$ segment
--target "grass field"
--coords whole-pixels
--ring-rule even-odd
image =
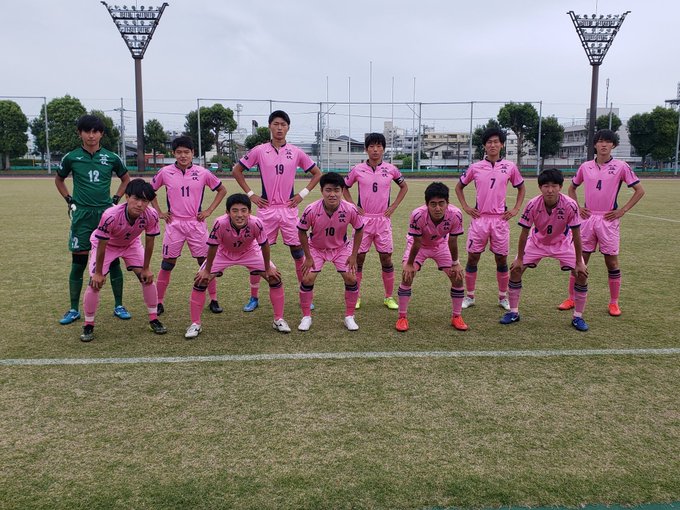
[[[33,366],[0,365],[0,508],[394,508],[535,506],[680,502],[680,355],[609,355],[595,356],[329,359]],[[195,264],[186,251],[173,273],[162,318],[170,333],[158,337],[148,331],[139,284],[131,274],[126,278],[125,301],[134,318],[126,323],[111,317],[113,300],[108,286],[103,290],[94,343],[80,343],[81,322],[62,327],[57,322],[68,306],[67,215],[50,179],[0,179],[0,319],[0,360],[28,358],[120,358],[275,353],[566,350],[680,348],[680,301],[677,296],[680,220],[672,206],[680,195],[680,180],[645,180],[646,197],[622,220],[622,317],[608,317],[606,270],[600,254],[591,257],[588,304],[585,315],[592,330],[580,334],[569,325],[569,314],[555,309],[566,293],[567,278],[552,260],[525,274],[519,325],[499,326],[494,263],[488,253],[481,258],[476,306],[463,313],[471,331],[460,333],[450,327],[449,281],[428,262],[415,281],[410,310],[411,331],[401,335],[394,330],[396,313],[383,307],[379,263],[373,251],[366,260],[358,333],[343,328],[343,286],[340,278],[329,265],[316,282],[314,324],[307,334],[295,330],[300,318],[294,272],[288,249],[279,244],[273,248],[273,258],[283,273],[287,299],[285,316],[295,331],[285,336],[271,330],[271,307],[263,284],[260,308],[251,314],[240,312],[249,295],[246,269],[233,269],[218,282],[222,315],[204,314],[204,331],[195,342],[183,340],[189,322],[188,301]],[[396,262],[401,258],[409,211],[422,203],[426,181],[409,180],[410,192],[394,219]],[[529,197],[538,193],[535,181],[527,181]],[[519,227],[514,226],[511,253],[515,252]],[[160,265],[158,241],[153,270]],[[236,192],[235,182],[228,180],[228,193]],[[304,203],[319,197],[316,189]]]

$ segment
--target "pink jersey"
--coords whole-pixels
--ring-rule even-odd
[[[341,248],[347,244],[347,230],[350,223],[356,232],[363,228],[363,221],[355,206],[343,200],[335,211],[330,216],[325,210],[322,198],[312,203],[306,207],[298,223],[298,229],[307,232],[311,227],[310,245],[319,250],[328,250]]]
[[[509,182],[516,188],[521,186],[524,182],[519,170],[515,164],[503,159],[499,160],[494,164],[485,159],[474,163],[461,175],[460,181],[464,187],[474,180],[476,191],[476,208],[483,214],[503,214],[506,210],[505,200],[507,192],[507,183]]]
[[[390,204],[391,182],[401,184],[404,180],[403,176],[395,166],[385,162],[380,163],[375,169],[370,166],[367,161],[354,166],[345,179],[346,184],[348,188],[358,181],[358,195],[357,204],[368,214],[381,214],[385,212]]]
[[[450,204],[449,204],[443,218],[439,223],[435,224],[431,218],[428,211],[427,205],[420,206],[411,212],[408,234],[410,236],[422,238],[421,246],[427,248],[437,247],[448,241],[448,235],[459,235],[463,233],[463,222],[461,210]]]
[[[569,197],[561,193],[556,205],[551,211],[546,208],[542,194],[536,197],[528,202],[520,218],[519,225],[526,228],[533,227],[529,235],[536,244],[550,245],[560,243],[571,236],[571,228],[580,227],[580,220],[577,203]]]
[[[294,184],[297,168],[301,168],[306,172],[312,169],[315,165],[311,158],[299,148],[291,144],[286,144],[277,150],[270,142],[256,146],[251,150],[238,162],[244,167],[249,170],[258,165],[260,171],[262,186],[261,197],[267,200],[270,205],[277,206],[286,205],[289,199],[294,196]]]
[[[611,159],[600,167],[595,160],[587,161],[581,165],[572,181],[573,186],[578,186],[585,182],[584,192],[585,196],[585,207],[594,212],[604,213],[618,208],[617,199],[622,181],[630,187],[638,183],[639,179],[626,162],[619,160]]]
[[[124,248],[133,244],[143,232],[150,236],[156,236],[160,234],[159,214],[151,207],[147,207],[143,213],[131,224],[127,214],[127,203],[123,203],[112,207],[104,211],[98,226],[93,232],[90,238],[92,249],[96,249],[99,240],[107,240],[110,246]]]
[[[254,248],[254,243],[261,246],[267,243],[267,236],[263,225],[260,219],[255,216],[250,216],[247,224],[240,229],[235,228],[232,224],[229,216],[226,214],[219,217],[215,220],[214,225],[207,242],[207,245],[218,246],[218,250],[225,254],[239,254]]]
[[[203,167],[196,165],[192,165],[183,171],[174,164],[162,167],[152,179],[151,183],[155,191],[162,186],[166,186],[167,202],[167,210],[178,219],[195,219],[200,210],[206,186],[215,191],[221,184],[220,179]]]

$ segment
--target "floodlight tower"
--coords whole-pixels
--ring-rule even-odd
[[[117,5],[109,6],[106,2],[101,1],[108,11],[119,32],[126,44],[135,62],[136,121],[137,125],[137,159],[138,171],[143,171],[145,167],[144,148],[144,129],[143,106],[141,63],[147,48],[164,10],[170,4],[164,3],[159,7],[144,7],[143,4],[140,8],[123,6],[122,8]]]
[[[674,175],[677,175],[680,167],[678,161],[680,149],[680,82],[678,82],[677,89],[677,95],[675,99],[669,99],[664,102],[677,107],[678,119],[678,130],[676,139],[675,158],[675,166]]]
[[[568,11],[570,16],[592,68],[591,96],[589,118],[589,124],[587,140],[587,158],[591,160],[594,156],[593,138],[595,130],[597,107],[597,100],[599,68],[603,61],[605,56],[629,11],[619,15],[588,15],[578,16],[572,11]]]

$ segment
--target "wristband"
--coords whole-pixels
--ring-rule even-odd
[[[255,194],[254,191],[251,190],[247,192],[247,196],[250,198],[251,197]]]
[[[70,205],[73,201],[73,199],[71,195],[65,195],[67,196],[63,197],[66,202]]]
[[[112,199],[112,203],[115,205],[117,205],[118,204],[121,197],[117,195],[113,195]]]
[[[452,267],[460,265],[460,260],[458,259],[454,261],[453,260]]]
[[[307,188],[303,188],[298,194],[300,195],[303,200],[309,193],[309,191]]]

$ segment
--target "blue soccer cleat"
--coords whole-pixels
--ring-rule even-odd
[[[585,332],[584,331],[589,331],[589,327],[582,317],[574,317],[571,323],[573,327],[579,331]]]
[[[68,325],[81,318],[79,311],[75,309],[69,309],[58,322],[63,325]]]
[[[506,312],[500,320],[500,324],[506,325],[521,321],[520,320],[520,316],[519,313],[515,312]]]
[[[122,320],[127,320],[131,319],[131,315],[123,305],[119,305],[114,308],[114,310],[113,315],[118,318]]]
[[[249,302],[243,307],[243,311],[246,312],[253,312],[259,305],[259,299],[251,296]]]

